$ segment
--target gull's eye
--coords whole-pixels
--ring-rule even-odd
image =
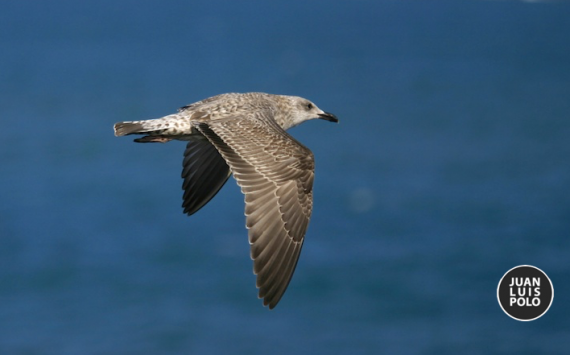
[[[312,107],[314,107],[312,103],[308,103],[306,106],[307,109],[310,110],[314,108]]]

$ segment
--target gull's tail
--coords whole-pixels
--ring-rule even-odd
[[[114,130],[115,136],[122,136],[136,134],[144,135],[146,136],[135,140],[137,142],[165,142],[177,138],[176,136],[182,136],[185,132],[190,131],[190,125],[189,121],[182,119],[177,115],[172,115],[161,118],[148,120],[119,122],[114,125]]]
[[[115,136],[123,136],[133,134],[140,134],[149,133],[149,129],[151,131],[155,129],[150,129],[149,125],[142,124],[145,121],[126,121],[124,122],[115,123],[114,128]]]

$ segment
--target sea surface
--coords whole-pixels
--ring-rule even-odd
[[[273,354],[568,354],[570,334],[570,2],[502,1],[306,1],[37,1],[2,1],[0,21],[0,354]],[[135,144],[130,137],[113,137],[114,122],[155,118],[172,113],[179,107],[219,93],[257,91],[304,96],[341,119],[338,125],[316,120],[292,129],[291,133],[315,153],[314,211],[297,271],[281,303],[271,312],[258,301],[243,214],[243,197],[232,179],[205,208],[190,218],[182,214],[181,166],[184,143]],[[535,265],[551,277],[555,300],[545,316],[530,322],[518,322],[503,313],[496,296],[499,279],[510,269],[521,264]]]

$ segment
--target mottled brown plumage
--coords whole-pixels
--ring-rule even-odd
[[[309,119],[320,118],[338,123],[336,116],[325,112],[309,101],[300,97],[254,93],[240,94],[222,94],[183,107],[175,114],[152,120],[116,123],[114,135],[142,134],[146,136],[134,140],[138,142],[166,142],[173,139],[188,141],[183,160],[183,201],[184,212],[190,215],[198,211],[217,193],[232,173],[245,196],[245,212],[251,250],[260,298],[272,309],[276,306],[289,284],[298,260],[312,211],[312,190],[314,174],[314,158],[312,152],[284,131]]]

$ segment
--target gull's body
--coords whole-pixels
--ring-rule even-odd
[[[251,250],[260,298],[264,298],[264,304],[272,308],[279,302],[288,285],[296,266],[312,211],[312,189],[314,173],[314,158],[312,152],[288,134],[286,130],[307,120],[319,118],[338,123],[336,116],[325,112],[309,101],[300,97],[254,93],[237,94],[231,93],[216,96],[182,107],[177,113],[153,120],[121,122],[114,126],[116,136],[135,134],[145,135],[135,142],[166,142],[172,140],[188,141],[184,155],[183,166],[184,212],[190,215],[200,210],[219,190],[232,173],[245,196],[245,212]]]

